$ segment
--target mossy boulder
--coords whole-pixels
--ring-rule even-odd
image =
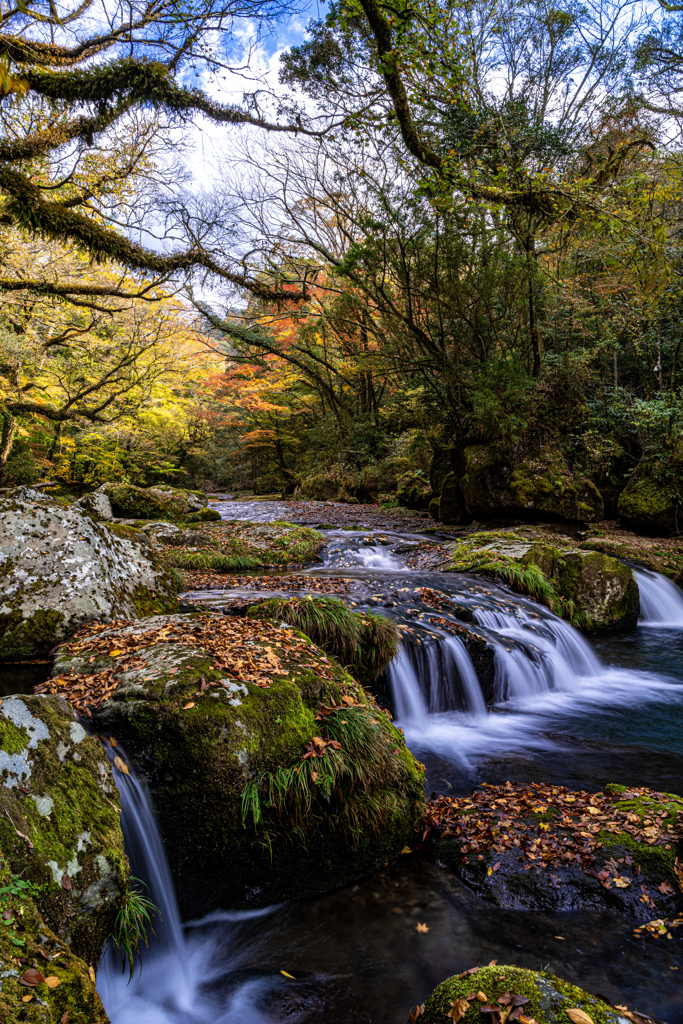
[[[410,471],[401,475],[398,480],[396,496],[400,506],[413,510],[422,510],[427,509],[433,496],[433,492],[428,479],[422,471]]]
[[[308,563],[314,561],[325,543],[323,535],[310,527],[300,526],[284,521],[261,523],[233,520],[217,524],[203,523],[200,530],[187,530],[169,534],[156,531],[157,540],[169,548],[165,558],[169,564],[181,569],[208,569],[217,572],[231,572],[264,566]]]
[[[514,529],[477,532],[443,548],[449,559],[443,566],[446,571],[476,572],[500,579],[515,589],[542,602],[553,611],[573,624],[590,632],[617,632],[633,628],[637,623],[640,605],[638,586],[632,569],[616,559],[597,551],[555,545],[541,532],[529,526]]]
[[[438,505],[433,501],[429,506],[430,516],[448,525],[460,525],[471,521],[472,517],[466,505],[464,496],[457,475],[451,471],[443,477],[438,498]]]
[[[9,866],[2,850],[0,850],[0,886],[4,890],[0,898],[0,912],[11,914],[11,919],[3,918],[5,926],[0,929],[0,1020],[5,1024],[78,1024],[108,1024],[108,1019],[96,990],[92,974],[93,965],[84,961],[47,925],[38,906],[39,897],[34,886],[22,884],[23,880]],[[27,971],[36,971],[38,975],[28,975],[39,984],[28,987],[20,981]]]
[[[452,977],[440,984],[424,1004],[424,1012],[419,1018],[420,1024],[440,1024],[453,1018],[452,1006],[459,1004],[463,1015],[454,1017],[468,1024],[481,1024],[483,1016],[480,1010],[482,1005],[497,1006],[509,1012],[514,1005],[520,1005],[525,1019],[533,1020],[540,1024],[565,1024],[569,1021],[568,1010],[582,1010],[594,1024],[630,1024],[624,1016],[601,999],[590,994],[548,972],[494,964]],[[479,992],[486,997],[487,1003],[483,1005],[478,996]]]
[[[100,744],[86,733],[65,700],[57,696],[30,695],[4,698],[0,710],[0,845],[7,869],[41,889],[35,900],[40,915],[56,935],[89,964],[96,964],[111,929],[128,882],[128,868],[119,821],[118,792]]]
[[[683,464],[674,460],[664,471],[654,461],[644,459],[639,464],[618,499],[618,511],[621,522],[630,529],[660,536],[680,535],[683,531]]]
[[[163,486],[143,488],[131,484],[110,482],[104,485],[101,491],[108,498],[114,517],[137,520],[167,520],[172,522],[183,521],[190,515],[200,512],[207,507],[207,498],[203,492]]]
[[[604,518],[604,505],[600,493],[590,479],[572,469],[558,447],[550,444],[533,451],[521,444],[515,445],[494,444],[470,446],[463,451],[464,472],[458,481],[468,512],[478,520],[516,518],[530,520],[595,522]]]
[[[178,609],[175,580],[155,554],[144,535],[128,527],[95,522],[87,513],[26,488],[19,488],[0,498],[0,660],[11,660],[44,655],[85,621],[93,619],[130,618]]]
[[[402,735],[357,682],[301,633],[280,623],[224,616],[191,614],[157,617],[108,630],[84,632],[61,648],[55,663],[56,676],[68,690],[68,672],[103,673],[115,664],[118,690],[92,711],[95,727],[120,741],[148,781],[184,914],[198,914],[218,905],[238,906],[261,905],[331,890],[374,870],[399,853],[413,833],[423,808],[422,771],[406,748]]]
[[[475,893],[506,909],[563,911],[609,909],[641,921],[674,918],[683,905],[677,858],[683,856],[683,797],[611,784],[603,792],[594,794],[541,785],[515,786],[488,786],[468,797],[445,802],[442,797],[428,805],[427,819],[438,823],[433,834],[436,855]]]

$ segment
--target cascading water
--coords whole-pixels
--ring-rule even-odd
[[[640,593],[640,612],[639,625],[653,628],[683,628],[683,591],[672,582],[660,574],[649,570],[637,569],[635,573]]]

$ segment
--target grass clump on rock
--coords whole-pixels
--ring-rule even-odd
[[[399,650],[399,635],[395,624],[385,617],[372,612],[364,613],[355,612],[335,597],[310,597],[274,598],[263,601],[249,609],[248,617],[278,619],[301,630],[318,646],[348,668],[363,683],[370,684],[388,665]]]
[[[258,567],[306,563],[314,561],[325,542],[322,534],[311,528],[284,522],[257,524],[240,521],[215,523],[202,523],[202,535],[199,539],[196,533],[160,539],[172,549],[165,554],[165,562],[179,569],[196,570],[211,570],[218,573],[240,571]]]

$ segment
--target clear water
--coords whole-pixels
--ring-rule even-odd
[[[393,547],[413,538],[331,530],[323,564],[309,573],[342,576],[364,589],[358,604],[374,606],[406,623],[420,620],[425,631],[420,660],[401,654],[390,671],[396,711],[412,750],[425,762],[430,792],[465,793],[480,781],[547,781],[596,790],[610,780],[683,792],[683,594],[656,574],[639,572],[643,609],[641,626],[629,634],[590,642],[542,607],[489,583],[453,574],[413,573]],[[607,913],[504,912],[469,894],[444,870],[411,854],[372,877],[334,894],[249,914],[225,911],[171,930],[146,956],[142,976],[128,985],[112,959],[101,965],[98,984],[113,1024],[309,1024],[403,1024],[412,1005],[422,1001],[439,981],[474,964],[491,960],[551,970],[587,989],[675,1024],[683,1024],[683,942],[633,938],[633,923]],[[454,607],[440,619],[474,618],[474,627],[496,644],[495,707],[487,709],[465,646],[429,618],[414,592],[418,586],[432,586],[451,595]],[[147,849],[136,872],[157,874],[163,900],[170,897],[163,853],[155,845],[152,812],[137,781],[124,779],[124,825],[130,846]],[[254,503],[265,518],[280,516],[276,503]],[[417,922],[428,924],[428,933],[417,932]]]

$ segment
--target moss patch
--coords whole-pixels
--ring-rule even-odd
[[[524,1017],[535,1019],[540,1024],[565,1024],[569,1019],[566,1014],[566,1009],[580,1009],[587,1013],[595,1024],[616,1024],[623,1019],[619,1013],[597,998],[547,972],[537,972],[521,968],[495,965],[491,967],[481,967],[463,977],[453,977],[442,983],[425,1002],[423,1015],[418,1019],[425,1024],[445,1024],[453,1003],[463,1000],[469,1001],[469,1007],[461,1019],[467,1024],[481,1024],[480,1003],[475,994],[479,992],[486,996],[488,1005],[496,1005],[500,998],[512,993],[530,1000],[523,1006]]]
[[[161,543],[167,543],[171,549],[164,555],[167,564],[183,569],[210,569],[217,572],[231,572],[264,566],[286,565],[313,562],[326,541],[317,530],[285,523],[256,524],[240,521],[231,521],[213,525],[209,523],[203,524],[201,534],[187,534],[171,538],[160,537]]]

